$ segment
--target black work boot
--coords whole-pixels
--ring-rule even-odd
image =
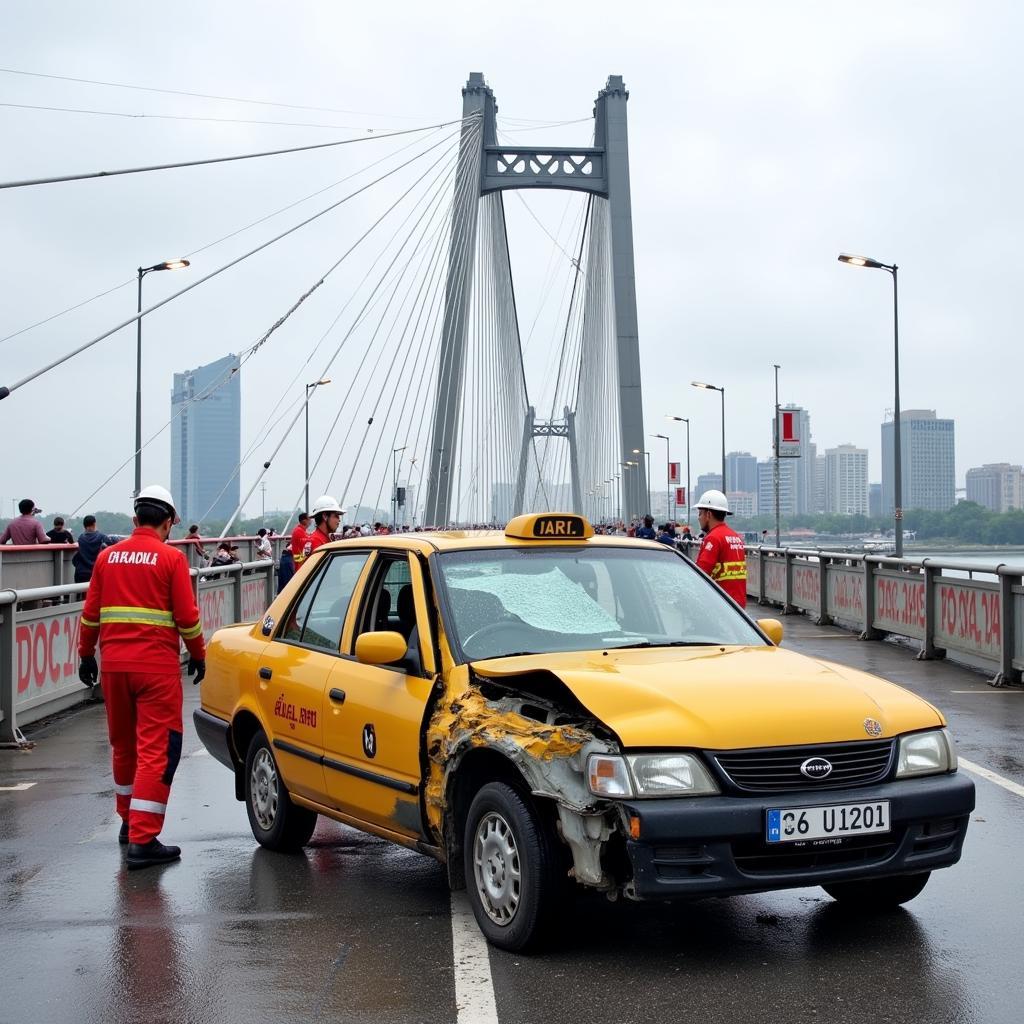
[[[119,844],[126,845],[129,843],[129,826],[128,821],[122,819],[118,839]]]
[[[127,870],[135,870],[151,866],[169,863],[179,859],[181,854],[180,847],[165,845],[155,838],[146,844],[129,843],[126,859]]]

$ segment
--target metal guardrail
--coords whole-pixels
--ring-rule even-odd
[[[971,667],[993,672],[992,686],[1019,685],[1024,664],[1024,570],[1001,563],[979,564],[932,558],[914,559],[813,550],[759,546],[747,549],[747,594],[762,603],[778,605],[784,614],[800,611],[812,616],[818,624],[836,624],[859,631],[862,639],[873,640],[892,635],[920,642],[919,659],[948,658]],[[947,575],[952,571],[969,573],[967,579]],[[993,579],[974,578],[979,574]]]
[[[86,701],[91,692],[78,681],[78,639],[82,601],[89,584],[65,584],[13,590],[0,590],[0,746],[21,745],[25,742],[19,727]],[[276,562],[266,559],[190,570],[206,639],[216,630],[227,624],[259,620],[276,594]]]

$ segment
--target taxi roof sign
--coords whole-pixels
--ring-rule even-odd
[[[593,527],[583,516],[565,513],[548,513],[544,514],[529,514],[516,517],[509,522],[505,530],[505,536],[513,539],[558,541],[563,540],[584,540],[594,536]]]

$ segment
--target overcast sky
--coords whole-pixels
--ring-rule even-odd
[[[623,74],[627,86],[638,305],[647,433],[665,433],[664,413],[692,417],[692,475],[718,468],[720,444],[718,396],[688,387],[694,377],[727,386],[727,447],[768,456],[774,363],[781,364],[781,400],[807,407],[819,451],[848,441],[870,449],[870,479],[880,479],[880,423],[892,403],[892,300],[889,274],[845,267],[835,259],[844,250],[899,264],[902,407],[931,409],[956,421],[957,481],[982,462],[1022,462],[1018,264],[1022,228],[1021,5],[1009,3],[617,3],[423,4],[259,3],[36,3],[5,8],[0,66],[9,69],[361,113],[314,111],[111,88],[0,73],[0,102],[141,114],[316,123],[330,128],[130,118],[0,107],[0,180],[11,180],[277,148],[458,118],[466,75],[481,70],[495,92],[506,131],[527,122],[587,118],[608,74]],[[188,253],[377,159],[399,145],[377,141],[333,150],[202,168],[0,191],[1,337],[124,281],[126,288],[0,344],[0,385],[19,379],[134,312],[136,267]],[[132,453],[136,335],[129,327],[0,402],[0,500],[32,496],[46,510],[75,508]],[[348,207],[160,310],[144,321],[144,437],[168,421],[171,374],[250,346],[339,255],[339,247],[383,208],[369,200]],[[318,294],[243,370],[243,450],[256,438],[287,380],[331,322],[360,268]],[[523,335],[535,319],[539,354],[551,350],[566,262],[518,201],[505,200]],[[339,195],[338,190],[195,256],[190,271],[150,275],[144,283],[147,305],[302,218]],[[302,440],[298,430],[267,477],[266,507],[290,506],[302,484]],[[526,197],[537,218],[568,248],[581,197],[532,192]],[[126,509],[134,475],[130,464],[84,508]],[[169,435],[146,448],[144,481],[169,479]],[[537,142],[585,144],[590,125],[537,130]],[[334,413],[326,390],[311,412],[314,437],[326,429]],[[539,355],[527,365],[532,394],[543,394],[545,360]],[[256,465],[243,471],[244,494]]]

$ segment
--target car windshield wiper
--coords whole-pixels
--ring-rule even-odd
[[[618,650],[663,647],[687,647],[720,646],[721,644],[716,641],[678,641],[653,642],[651,641],[645,641],[611,647],[610,649]]]

